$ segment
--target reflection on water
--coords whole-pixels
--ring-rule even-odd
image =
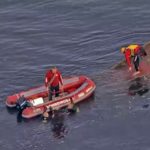
[[[19,123],[23,121],[22,115],[22,111],[24,110],[20,110],[17,115],[17,122]]]
[[[52,110],[49,112],[45,111],[42,116],[43,120],[42,118],[43,121],[41,122],[46,123],[50,123],[51,125],[51,130],[53,134],[54,138],[58,138],[59,139],[64,137],[67,132],[65,122],[64,124],[65,120],[65,115],[67,115],[66,110],[64,109],[60,110]]]
[[[65,119],[65,117],[64,113],[57,111],[55,111],[52,117],[51,121],[53,136],[56,138],[63,138],[67,132],[66,127],[64,123]]]

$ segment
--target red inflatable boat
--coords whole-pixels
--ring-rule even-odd
[[[22,96],[24,96],[26,99],[31,105],[31,107],[28,107],[24,109],[22,113],[22,117],[27,118],[31,118],[41,114],[44,112],[45,108],[59,109],[68,105],[71,101],[71,100],[75,103],[77,103],[83,100],[84,100],[90,96],[91,96],[94,91],[96,87],[93,81],[88,78],[89,77],[84,76],[81,76],[77,77],[63,78],[64,84],[64,90],[65,91],[61,92],[60,96],[55,98],[51,101],[48,100],[48,93],[46,88],[44,85],[25,91],[7,97],[6,104],[9,107],[15,107],[18,99]]]

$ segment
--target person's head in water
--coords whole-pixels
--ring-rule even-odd
[[[73,109],[74,107],[74,103],[72,99],[71,99],[69,104],[67,108],[69,109]]]
[[[47,122],[49,117],[48,109],[45,105],[43,113],[43,122],[46,123]]]
[[[53,71],[51,72],[55,74],[57,71],[57,67],[55,66],[53,66],[51,70]]]

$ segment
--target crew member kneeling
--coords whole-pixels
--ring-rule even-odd
[[[58,97],[59,96],[60,88],[63,90],[63,83],[62,76],[58,69],[55,67],[54,66],[51,70],[47,71],[46,75],[45,76],[45,86],[47,87],[48,91],[48,96],[49,100],[52,100],[52,97],[54,93],[55,97]]]
[[[136,71],[134,74],[135,75],[139,74],[140,73],[139,68],[140,58],[147,55],[147,54],[142,46],[141,46],[137,44],[132,44],[134,45],[130,45],[126,47],[122,47],[121,50],[121,51],[125,56],[127,64],[128,64],[129,70],[130,71],[132,70],[131,63],[131,61],[133,61],[134,67]]]

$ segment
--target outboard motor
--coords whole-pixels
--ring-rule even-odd
[[[17,110],[21,111],[25,109],[25,108],[29,106],[29,104],[24,96],[21,96],[17,101],[16,106]]]
[[[28,107],[32,106],[31,105],[26,99],[24,96],[22,96],[17,100],[16,107],[18,111],[17,118],[17,122],[22,122],[23,118],[22,119],[22,114],[23,110],[27,108]]]

